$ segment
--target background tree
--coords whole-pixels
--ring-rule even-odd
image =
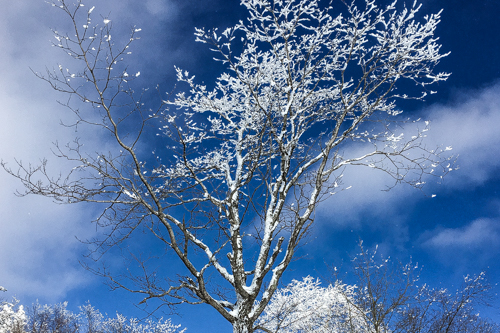
[[[28,312],[29,317],[25,333],[161,333],[182,333],[186,331],[185,329],[180,329],[180,325],[173,325],[170,320],[159,319],[157,322],[150,319],[140,322],[136,318],[127,319],[124,315],[117,314],[115,318],[104,316],[96,309],[89,304],[80,307],[80,313],[74,313],[67,309],[67,303],[62,303],[51,306],[47,305],[34,304]]]
[[[46,305],[42,306],[36,302],[28,311],[29,320],[26,327],[26,332],[37,333],[76,333],[80,328],[79,316],[67,310],[67,302],[50,306]]]
[[[487,283],[484,272],[475,277],[465,277],[463,285],[454,293],[444,289],[434,289],[425,284],[418,286],[419,273],[417,266],[411,262],[405,265],[377,255],[376,251],[372,253],[363,250],[353,261],[352,269],[355,278],[352,285],[343,284],[335,269],[335,282],[323,288],[319,281],[307,276],[301,281],[294,281],[285,288],[278,289],[259,321],[260,330],[269,333],[305,333],[322,332],[375,333],[397,332],[406,333],[450,333],[455,332],[500,333],[500,326],[479,315],[479,306],[489,304],[491,286]]]
[[[316,332],[320,333],[339,332],[372,332],[372,326],[363,319],[365,315],[356,303],[356,286],[343,284],[339,281],[326,287],[322,287],[320,281],[309,276],[300,281],[295,280],[287,286],[276,291],[258,322],[258,326],[261,331],[269,333],[308,333]]]
[[[362,251],[353,261],[357,287],[353,305],[358,309],[357,313],[362,314],[365,322],[372,327],[372,332],[378,333],[387,332],[415,333],[432,332],[500,332],[499,326],[479,316],[478,306],[487,305],[491,297],[490,291],[491,286],[486,280],[484,271],[475,277],[466,276],[461,287],[454,292],[443,289],[432,288],[425,284],[418,286],[419,277],[418,264],[409,263],[404,265],[398,262],[393,262],[390,258],[384,259],[377,255],[376,249],[372,254],[361,246]]]
[[[19,302],[15,299],[11,302],[4,301],[0,303],[0,333],[24,333],[24,327],[26,324],[27,318],[26,314],[22,305],[18,305]]]
[[[160,319],[156,321],[148,319],[140,323],[136,318],[128,319],[124,316],[117,314],[116,318],[108,318],[104,316],[97,310],[89,304],[80,307],[80,313],[73,313],[67,309],[67,303],[62,303],[51,306],[47,305],[33,304],[26,314],[22,305],[17,306],[18,302],[16,299],[13,303],[3,302],[0,308],[0,333],[161,333],[184,333],[185,329],[180,330],[180,325],[173,325],[170,320],[166,320]]]
[[[426,148],[422,141],[427,124],[407,139],[393,123],[401,119],[395,103],[397,99],[421,99],[427,94],[429,85],[446,79],[448,74],[435,72],[434,68],[443,56],[433,34],[440,19],[439,13],[427,16],[419,23],[415,19],[420,7],[415,1],[412,7],[397,11],[395,2],[383,8],[373,0],[365,0],[360,9],[354,1],[346,3],[344,14],[334,13],[334,8],[314,0],[241,0],[249,12],[248,20],[223,31],[196,29],[196,41],[210,44],[227,70],[215,80],[214,89],[197,84],[193,76],[177,67],[178,82],[187,84],[188,91],[163,99],[152,109],[132,88],[133,75],[124,61],[139,29],[133,29],[131,36],[122,46],[114,45],[109,17],[94,24],[91,18],[94,7],[87,10],[79,0],[73,5],[62,0],[52,3],[67,15],[75,29],[70,35],[55,31],[56,45],[75,59],[78,69],[60,68],[38,75],[57,90],[69,94],[68,107],[78,116],[74,126],[92,125],[109,134],[108,150],[86,152],[79,140],[64,147],[57,146],[57,155],[76,164],[66,176],[52,177],[47,170],[45,161],[39,166],[19,165],[19,171],[7,170],[22,181],[28,193],[51,197],[60,202],[93,202],[107,205],[96,222],[104,228],[106,236],[95,243],[98,251],[119,245],[142,229],[149,232],[174,253],[186,269],[175,282],[158,275],[138,258],[143,272],[124,279],[105,270],[99,271],[116,286],[145,296],[142,302],[157,298],[165,304],[208,303],[233,325],[234,332],[253,332],[256,321],[271,299],[298,246],[313,222],[315,209],[322,200],[342,188],[341,178],[344,168],[361,165],[381,170],[394,178],[394,184],[405,182],[416,187],[422,187],[426,173],[441,175],[451,169],[440,148]],[[162,153],[152,158],[140,148],[152,142],[151,130],[163,140],[156,148]],[[415,89],[402,94],[396,91],[398,81],[415,82]]]

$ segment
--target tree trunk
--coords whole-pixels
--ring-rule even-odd
[[[242,319],[233,323],[233,333],[252,333],[254,332],[253,327],[253,323],[243,319]]]

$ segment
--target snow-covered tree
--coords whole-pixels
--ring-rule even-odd
[[[180,325],[175,325],[169,320],[160,319],[157,321],[150,319],[140,322],[136,318],[127,319],[124,315],[118,314],[113,318],[102,315],[99,311],[89,304],[82,306],[79,313],[73,313],[67,309],[67,302],[51,306],[47,305],[34,304],[29,313],[29,319],[27,325],[27,332],[34,333],[184,333],[187,329],[180,329]]]
[[[27,317],[22,305],[18,305],[18,301],[14,299],[13,302],[2,302],[0,305],[0,333],[24,333],[24,327],[27,321]]]
[[[107,271],[99,271],[117,286],[144,295],[143,303],[156,298],[165,304],[208,303],[240,333],[253,332],[257,320],[269,303],[298,246],[314,221],[314,211],[321,201],[348,186],[341,181],[344,169],[359,165],[381,170],[394,178],[394,184],[405,182],[416,187],[422,186],[426,174],[442,175],[451,168],[438,147],[426,147],[422,142],[427,123],[407,138],[394,123],[402,119],[396,103],[398,99],[421,99],[429,92],[430,85],[445,80],[449,75],[433,70],[443,56],[434,34],[441,13],[421,17],[417,1],[410,7],[397,8],[397,2],[381,6],[374,0],[346,1],[342,7],[318,0],[240,0],[248,12],[248,19],[222,31],[196,28],[196,40],[210,45],[227,70],[216,79],[212,88],[200,84],[187,71],[177,68],[179,86],[185,85],[187,90],[161,100],[155,109],[132,89],[134,76],[123,62],[140,29],[135,28],[123,46],[117,46],[111,36],[112,21],[108,18],[94,22],[93,8],[60,0],[53,3],[70,17],[75,30],[69,34],[55,31],[56,45],[82,64],[82,68],[47,70],[47,74],[37,74],[54,88],[71,96],[68,106],[78,116],[76,126],[87,124],[101,129],[115,144],[107,143],[108,151],[87,152],[79,140],[65,147],[57,147],[58,155],[75,163],[67,177],[50,177],[44,161],[39,167],[22,165],[11,173],[22,181],[29,193],[51,197],[60,202],[94,202],[108,205],[96,222],[108,233],[97,245],[101,249],[120,244],[140,229],[150,231],[185,267],[177,281],[159,276],[142,263],[144,271],[125,280]],[[151,129],[164,141],[148,150],[162,152],[153,158],[140,149],[152,141]],[[401,81],[414,87],[404,92],[397,90]],[[79,106],[72,104],[78,99],[83,103]]]
[[[73,313],[67,309],[67,302],[62,303],[51,306],[47,305],[33,304],[31,308],[28,309],[28,313],[29,319],[27,325],[27,331],[34,333],[74,333],[78,331],[80,327],[80,319],[78,315]]]
[[[419,283],[419,266],[413,263],[402,264],[389,258],[383,258],[377,254],[377,249],[373,252],[364,250],[361,243],[362,252],[353,259],[353,271],[357,288],[355,293],[346,295],[352,305],[358,310],[359,319],[372,329],[365,331],[351,331],[358,332],[383,333],[387,332],[398,333],[470,332],[487,333],[499,332],[500,327],[486,318],[480,317],[478,306],[486,305],[491,296],[491,286],[486,280],[484,272],[474,277],[466,276],[462,285],[455,292],[444,289],[433,288],[426,284]]]
[[[440,332],[455,333],[463,332],[494,333],[500,332],[500,326],[479,315],[479,305],[485,305],[490,298],[491,286],[487,283],[484,272],[475,277],[465,277],[463,285],[454,292],[444,289],[434,289],[425,284],[418,286],[418,267],[411,263],[404,265],[396,263],[389,258],[384,259],[365,251],[354,259],[354,285],[342,284],[336,275],[335,282],[325,287],[316,279],[308,277],[299,282],[295,280],[287,286],[276,291],[258,322],[259,330],[268,333],[311,333],[315,332],[360,333],[436,333]]]
[[[259,318],[257,327],[264,332],[280,333],[302,333],[359,332],[372,332],[371,326],[364,319],[365,314],[359,311],[364,311],[355,306],[356,287],[338,283],[322,288],[320,281],[309,276],[300,281],[295,280],[286,287],[276,291],[261,317]]]

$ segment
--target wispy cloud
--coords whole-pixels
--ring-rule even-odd
[[[498,128],[500,121],[500,83],[490,87],[473,92],[462,93],[462,99],[446,105],[436,105],[421,111],[418,116],[431,121],[431,128],[424,142],[427,147],[453,147],[450,153],[458,157],[457,162],[458,170],[452,172],[444,178],[443,184],[437,179],[430,178],[424,188],[424,194],[407,186],[399,186],[388,192],[381,191],[391,184],[391,178],[379,171],[367,168],[352,168],[344,173],[344,185],[353,187],[336,195],[325,204],[321,206],[319,212],[324,219],[330,217],[327,221],[343,226],[356,227],[363,223],[362,216],[366,213],[389,217],[393,214],[400,214],[401,207],[408,207],[414,204],[419,200],[427,200],[431,194],[440,195],[451,189],[461,189],[481,186],[491,177],[495,176],[495,172],[500,166],[500,132]],[[403,130],[411,135],[411,126]]]
[[[494,276],[498,274],[498,255],[500,252],[500,218],[478,218],[465,225],[458,227],[447,227],[439,226],[432,230],[423,233],[415,245],[426,253],[432,261],[439,264],[440,270],[447,271],[452,275],[462,275],[482,271],[486,271]]]
[[[497,247],[500,243],[500,221],[489,219],[478,219],[465,226],[458,228],[441,228],[431,233],[430,238],[426,240],[421,244],[425,247],[431,247],[435,249],[441,249],[456,250],[456,248],[462,248],[471,249]]]
[[[50,68],[64,61],[64,54],[49,45],[53,35],[48,27],[63,28],[66,23],[59,21],[54,9],[44,2],[16,1],[0,12],[0,28],[5,32],[0,35],[0,42],[3,50],[0,54],[0,117],[0,158],[16,171],[16,158],[26,164],[38,165],[43,157],[48,157],[48,169],[55,176],[69,165],[65,161],[55,158],[51,151],[54,142],[58,141],[63,145],[71,141],[83,132],[75,133],[74,129],[60,126],[60,121],[71,121],[71,112],[56,103],[62,96],[52,91],[45,82],[36,78],[30,69],[43,71],[46,65]],[[37,197],[17,197],[13,194],[18,190],[22,191],[22,184],[0,169],[0,284],[9,290],[5,297],[16,295],[24,301],[38,299],[42,302],[62,301],[69,290],[90,283],[89,275],[77,262],[85,248],[74,236],[85,239],[93,234],[93,228],[89,221],[94,217],[88,207],[55,205],[50,199]],[[89,141],[90,147],[96,142]]]
[[[82,219],[90,217],[82,210],[75,207],[53,205],[48,199],[35,197],[19,198],[13,198],[3,193],[0,197],[2,201],[2,207],[0,213],[2,217],[0,237],[0,280],[3,286],[7,288],[10,295],[15,295],[24,300],[37,298],[45,302],[60,301],[68,291],[74,288],[86,285],[92,281],[92,276],[84,271],[75,258],[80,257],[85,247],[75,237],[76,233],[83,238],[89,236],[89,227],[82,223]],[[9,189],[15,188],[15,184],[7,182]]]
[[[55,92],[44,82],[36,78],[31,69],[43,73],[45,69],[57,68],[58,64],[73,64],[70,58],[59,49],[50,45],[55,41],[51,28],[63,32],[71,32],[71,23],[61,11],[42,1],[19,0],[11,3],[0,12],[0,44],[2,48],[0,55],[0,117],[0,158],[16,171],[16,158],[26,164],[38,165],[41,159],[47,157],[49,172],[55,176],[73,166],[66,161],[56,158],[51,151],[54,141],[64,145],[78,136],[85,137],[85,145],[90,152],[103,147],[102,137],[88,128],[67,128],[60,126],[60,122],[70,123],[74,121],[73,114],[55,101],[66,102],[68,97]],[[86,247],[75,238],[86,239],[94,235],[95,227],[88,222],[96,217],[88,206],[62,206],[52,203],[50,199],[30,196],[26,197],[15,197],[14,192],[23,188],[20,182],[0,170],[0,269],[0,284],[9,290],[5,297],[16,295],[25,302],[39,298],[41,302],[63,301],[68,291],[92,283],[92,275],[87,273],[78,263]],[[164,49],[170,46],[163,40],[158,41],[159,35],[164,35],[165,25],[183,19],[178,15],[179,7],[175,2],[151,0],[140,2],[129,0],[116,0],[104,1],[87,0],[81,10],[83,14],[93,6],[93,22],[102,24],[104,17],[110,17],[113,31],[113,41],[127,41],[131,29],[142,28],[138,35],[142,39],[131,47],[132,54],[127,61],[132,71],[142,71],[141,80],[151,80],[143,83],[145,87],[153,87],[162,80],[167,68],[175,75],[173,65],[180,57],[173,51],[166,58]]]
[[[353,186],[348,190],[338,193],[326,201],[319,207],[316,219],[331,232],[338,231],[340,235],[349,234],[374,240],[390,253],[410,254],[416,251],[424,250],[433,260],[462,273],[485,269],[500,251],[500,220],[495,213],[482,215],[491,219],[480,219],[481,215],[471,217],[475,220],[462,227],[458,227],[453,219],[442,215],[442,226],[438,229],[429,223],[419,221],[420,217],[414,214],[428,203],[458,191],[471,191],[479,189],[493,179],[497,179],[500,166],[500,132],[498,128],[500,121],[500,83],[477,91],[461,92],[460,98],[448,104],[435,105],[419,112],[418,116],[431,121],[425,142],[427,147],[453,147],[448,153],[458,156],[456,164],[459,169],[450,173],[442,180],[430,177],[422,192],[405,185],[399,185],[388,192],[382,191],[386,185],[391,184],[391,178],[381,172],[368,168],[352,168],[344,173],[344,187]],[[422,234],[411,234],[412,230],[419,230]],[[489,197],[487,202],[495,202],[495,197]],[[411,128],[406,128],[405,133],[411,133]],[[328,238],[319,233],[316,237]],[[321,228],[314,229],[319,232],[326,229]],[[418,223],[417,228],[411,226]],[[434,193],[437,197],[431,198]]]
[[[500,123],[500,82],[490,87],[473,91],[462,91],[456,101],[447,105],[436,105],[425,111],[433,121],[431,130],[429,134],[429,140],[433,143],[439,143],[452,146],[454,154],[459,154],[458,163],[460,169],[448,177],[449,184],[459,188],[482,185],[494,174],[500,165],[500,131],[498,127]]]

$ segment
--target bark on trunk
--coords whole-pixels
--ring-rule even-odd
[[[254,332],[253,327],[253,323],[250,323],[247,321],[240,320],[242,321],[237,321],[233,323],[233,333],[252,333]]]

